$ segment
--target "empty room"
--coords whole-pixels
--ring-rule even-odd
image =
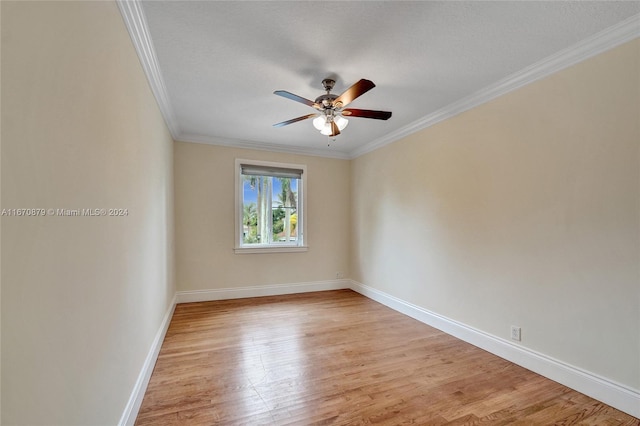
[[[499,425],[640,425],[640,1],[145,1],[0,1],[0,424],[5,425]]]

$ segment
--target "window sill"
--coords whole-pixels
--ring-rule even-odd
[[[234,248],[235,254],[255,254],[278,253],[306,252],[308,250],[308,246],[266,246],[264,247],[238,247]]]

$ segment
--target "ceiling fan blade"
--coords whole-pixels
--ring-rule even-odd
[[[375,87],[375,85],[371,80],[361,79],[345,91],[339,97],[335,99],[334,104],[337,107],[344,107],[363,94]]]
[[[287,125],[307,119],[312,118],[317,116],[317,114],[307,114],[309,115],[302,116],[285,121],[275,124],[273,124],[273,127],[281,127]]]
[[[289,92],[288,91],[278,90],[279,91],[274,91],[274,94],[296,101],[317,109],[321,109],[321,106],[313,101],[310,100],[299,96]]]
[[[342,110],[342,115],[346,116],[368,118],[372,119],[387,120],[392,116],[392,112],[384,111],[371,110],[357,109],[352,109],[351,108]]]
[[[331,129],[332,131],[330,135],[328,136],[333,137],[338,135],[341,133],[337,125],[334,121],[331,121]]]

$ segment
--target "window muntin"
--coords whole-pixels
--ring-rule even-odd
[[[293,251],[304,247],[304,219],[303,215],[305,176],[306,167],[302,165],[244,160],[236,160],[237,209],[236,214],[236,252],[243,252],[253,249],[259,252],[264,250]]]

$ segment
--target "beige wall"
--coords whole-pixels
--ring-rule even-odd
[[[640,390],[640,151],[639,41],[627,44],[352,161],[237,149],[171,141],[114,2],[9,2],[1,3],[2,35],[1,208],[128,208],[127,217],[2,217],[1,252],[1,369],[2,424],[117,424],[174,291],[173,211],[175,215],[175,263],[177,290],[188,291],[333,280],[337,272],[415,304],[505,339],[511,324],[523,327],[523,346]],[[234,254],[234,158],[300,163],[308,166],[307,209],[308,253]]]
[[[640,43],[638,39],[352,161],[352,277],[358,281],[432,311],[508,340],[510,325],[522,326],[522,345],[635,389],[640,389],[640,136],[640,76],[639,62]]]
[[[288,284],[336,279],[337,271],[348,276],[349,254],[349,161],[342,160],[232,148],[200,144],[177,142],[174,149],[177,287],[181,291],[215,289],[274,284]],[[283,162],[307,165],[307,186],[305,218],[307,222],[307,234],[305,240],[309,247],[309,251],[300,253],[234,254],[234,238],[235,192],[234,179],[236,158]]]
[[[2,424],[114,425],[118,423],[153,340],[175,291],[173,276],[173,236],[172,141],[158,109],[115,2],[2,2],[2,208],[128,208],[127,217],[2,217]]]
[[[2,288],[2,266],[2,244],[0,243],[0,423],[1,425],[2,421],[2,391],[1,393],[2,387],[1,385],[2,381],[2,348],[1,344],[2,340],[2,326],[1,324],[2,312],[1,308],[2,304],[1,298]],[[2,152],[1,148],[2,144],[2,140],[1,129],[0,132],[0,187],[1,189],[2,161]],[[2,115],[1,103],[2,93],[2,85],[0,84],[0,118]],[[1,73],[2,65],[2,56],[0,52],[0,82],[2,78],[2,71]],[[0,194],[0,211],[3,207],[1,193]],[[2,21],[2,9],[0,6],[0,24]],[[2,237],[1,234],[1,219],[0,221],[0,241],[1,242]],[[1,119],[0,121],[0,130],[1,128]]]

